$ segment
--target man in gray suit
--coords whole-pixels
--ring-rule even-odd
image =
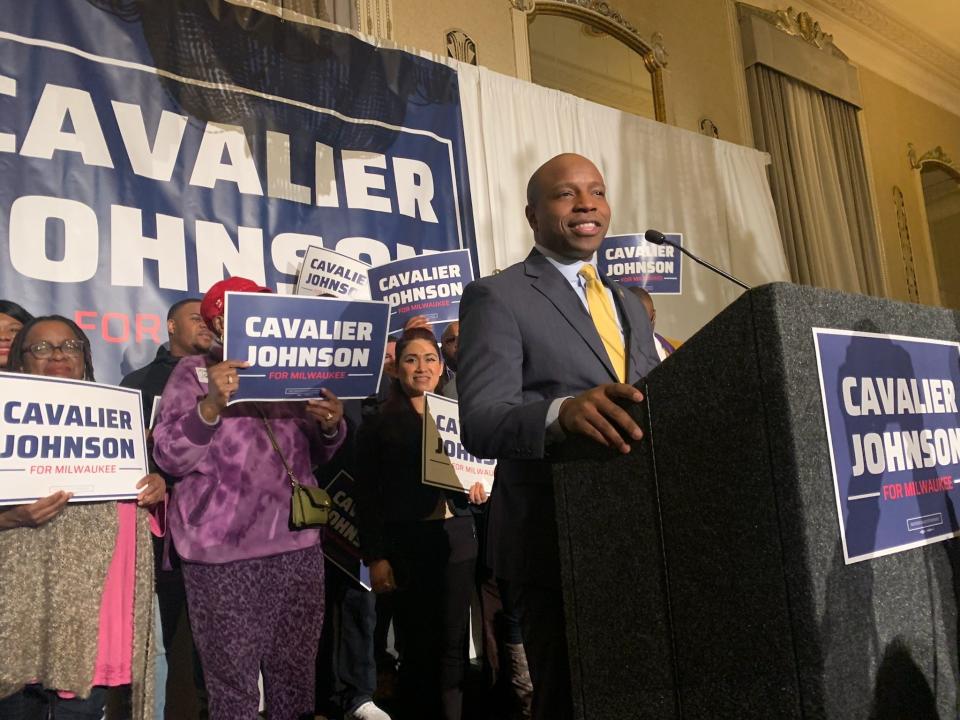
[[[610,214],[603,178],[593,163],[580,155],[564,154],[551,159],[535,172],[528,183],[526,215],[537,246],[524,261],[468,286],[461,302],[458,378],[463,441],[472,454],[499,460],[490,511],[490,560],[497,576],[503,578],[520,605],[524,641],[534,685],[534,718],[560,720],[573,716],[559,568],[559,557],[550,453],[570,435],[580,434],[625,453],[643,436],[640,429],[615,401],[641,402],[642,394],[631,386],[658,363],[649,320],[640,300],[603,276],[597,284],[596,253],[608,229]]]

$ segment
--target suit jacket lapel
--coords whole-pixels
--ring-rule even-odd
[[[556,270],[542,254],[533,250],[525,261],[525,273],[532,278],[532,286],[550,300],[564,318],[568,321],[590,348],[602,364],[614,382],[617,378],[608,355],[592,319],[577,294],[560,272]]]

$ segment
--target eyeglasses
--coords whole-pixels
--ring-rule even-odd
[[[87,343],[78,339],[69,339],[64,341],[61,345],[55,346],[45,340],[34,344],[25,349],[23,353],[29,352],[37,359],[46,359],[52,356],[55,351],[60,350],[64,355],[71,356],[79,356],[83,354]]]

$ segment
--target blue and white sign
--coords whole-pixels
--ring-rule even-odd
[[[401,260],[372,268],[368,272],[372,299],[389,302],[391,306],[390,333],[399,332],[411,317],[423,315],[431,325],[446,324],[459,318],[459,303],[465,287],[474,278],[470,254],[466,251],[448,251]]]
[[[202,294],[215,282],[237,274],[282,293],[290,293],[306,246],[321,246],[372,265],[429,252],[475,247],[457,70],[412,53],[375,46],[325,26],[303,24],[245,8],[204,2],[0,1],[0,289],[36,315],[59,313],[75,319],[90,337],[98,375],[109,382],[150,361],[166,338],[165,313],[175,301]]]
[[[813,328],[845,561],[851,563],[933,543],[960,535],[960,414],[957,403],[957,390],[960,386],[960,344],[955,342],[841,330]]]
[[[139,495],[135,485],[149,472],[140,391],[82,381],[0,372],[0,505],[28,503],[62,490],[74,493],[71,502],[130,499]]]
[[[659,245],[647,242],[642,234],[607,236],[602,242],[598,256],[598,266],[604,274],[626,286],[637,286],[645,288],[650,294],[682,294],[682,260],[680,252],[667,244]],[[666,238],[682,247],[682,233],[667,233]]]
[[[366,590],[372,590],[369,568],[362,563],[359,536],[356,516],[355,481],[349,473],[341,470],[325,488],[331,498],[333,505],[324,534],[323,551],[327,559],[342,570]]]
[[[370,300],[368,274],[369,265],[353,258],[322,247],[310,246],[305,252],[295,291],[296,295],[329,296],[345,299]]]
[[[238,390],[231,398],[230,403],[253,400],[290,401],[322,397],[321,389],[329,390],[342,399],[364,398],[377,393],[385,353],[389,307],[387,303],[371,301],[348,301],[318,297],[229,292],[225,294],[224,359],[247,361],[250,367],[238,369]]]

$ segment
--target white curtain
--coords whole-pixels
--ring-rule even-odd
[[[641,233],[649,228],[683,233],[685,247],[753,285],[790,279],[767,178],[769,155],[629,114],[487,70],[452,62],[458,68],[480,265],[484,275],[524,258],[533,244],[524,214],[526,180],[547,159],[560,152],[576,152],[591,158],[605,175],[612,212],[611,234]],[[688,260],[684,260],[682,296],[656,296],[658,332],[685,340],[740,294],[739,288]]]

